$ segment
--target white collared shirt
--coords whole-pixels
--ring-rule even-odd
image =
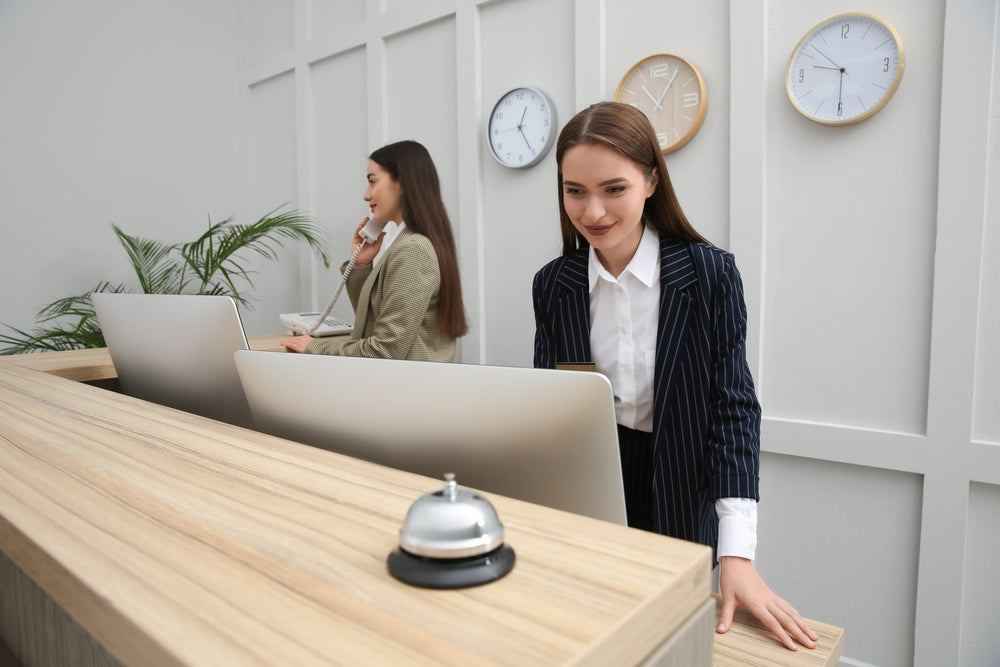
[[[388,223],[384,229],[385,233],[382,244],[377,254],[373,259],[372,264],[372,268],[376,268],[382,257],[405,226],[405,222],[401,222],[397,223],[393,222]]]
[[[612,383],[617,423],[638,431],[653,432],[653,390],[657,328],[659,319],[660,279],[659,236],[651,227],[646,226],[633,258],[616,279],[601,264],[592,246],[589,255],[589,275],[591,326],[590,336],[592,358],[597,371],[605,375]],[[756,543],[757,503],[752,498],[721,498],[715,502],[719,525],[717,556],[738,556],[754,560]]]
[[[657,233],[646,226],[633,258],[617,278],[611,275],[600,262],[594,249],[590,249],[589,271],[591,322],[590,334],[592,358],[597,370],[609,378],[614,389],[615,409],[618,423],[631,429],[652,432],[654,366],[660,291],[659,242]]]

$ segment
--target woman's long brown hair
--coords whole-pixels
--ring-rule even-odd
[[[576,230],[566,212],[563,200],[563,185],[562,162],[566,152],[576,146],[583,144],[602,145],[630,159],[649,178],[656,177],[656,186],[653,193],[644,203],[643,222],[653,227],[662,238],[693,242],[709,243],[688,221],[675,194],[655,133],[648,119],[642,112],[628,104],[612,102],[602,102],[593,105],[576,114],[561,131],[556,144],[556,159],[558,167],[559,206],[564,255],[571,254],[586,244],[584,237]]]
[[[463,301],[456,246],[449,217],[441,196],[440,184],[435,166],[427,149],[416,141],[407,140],[383,146],[372,153],[369,158],[378,164],[401,186],[402,217],[408,229],[429,238],[436,252],[440,274],[439,321],[439,332],[456,339],[468,333],[468,323]]]

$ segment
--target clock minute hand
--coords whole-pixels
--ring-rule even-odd
[[[533,150],[522,128],[520,126],[517,128],[519,132],[524,140],[529,150]]]
[[[838,116],[842,115],[843,109],[842,97],[843,85],[843,78],[845,73],[843,68],[841,68],[840,73],[838,93]]]

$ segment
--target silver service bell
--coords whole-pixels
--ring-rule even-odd
[[[447,473],[443,489],[423,495],[411,505],[400,531],[399,547],[389,554],[387,563],[390,574],[407,584],[428,588],[458,588],[483,584],[499,579],[512,570],[515,559],[514,551],[504,544],[504,528],[492,504],[479,493],[457,487],[454,474]]]

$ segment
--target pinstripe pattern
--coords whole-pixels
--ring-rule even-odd
[[[719,530],[713,502],[720,497],[758,498],[760,408],[745,357],[746,312],[740,276],[732,254],[709,245],[660,240],[661,290],[654,382],[654,467],[652,475],[655,531],[715,547]],[[555,259],[534,275],[533,298],[536,323],[534,366],[554,368],[557,362],[590,362],[588,268],[587,247],[574,254]]]
[[[628,526],[650,531],[654,530],[652,489],[653,451],[653,434],[632,429],[619,424],[617,428]]]

